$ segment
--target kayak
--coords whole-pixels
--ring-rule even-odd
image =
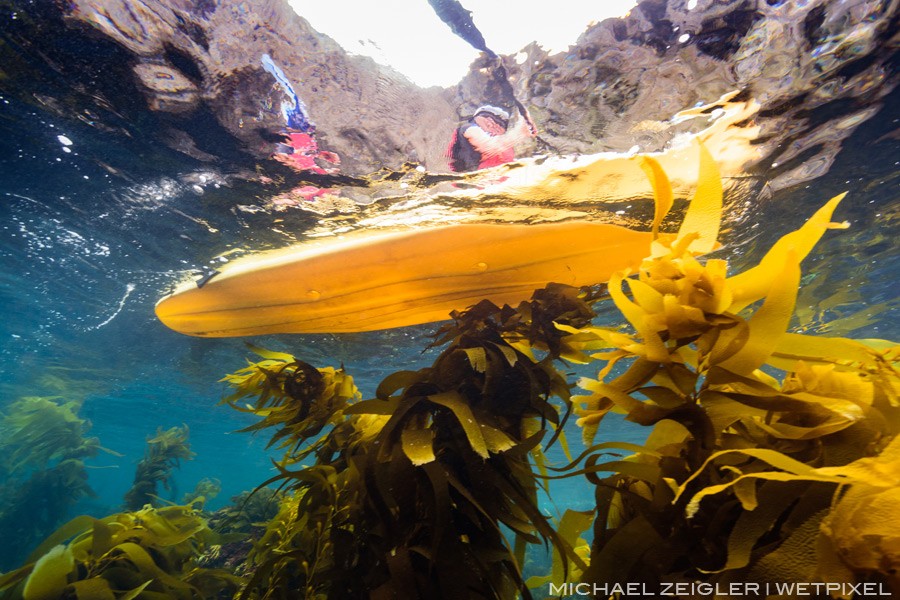
[[[652,249],[654,242],[670,241],[688,234],[697,234],[691,250],[707,252],[714,247],[721,218],[722,188],[717,165],[700,143],[700,172],[695,193],[678,234],[658,233],[658,226],[672,204],[670,184],[660,164],[650,157],[636,157],[651,182],[657,209],[649,231],[636,231],[620,225],[577,220],[542,224],[464,223],[396,231],[361,232],[341,238],[302,243],[286,249],[262,253],[234,261],[201,282],[187,281],[156,304],[156,315],[170,329],[193,336],[224,337],[287,333],[342,333],[378,330],[447,320],[452,311],[464,309],[486,298],[498,305],[518,303],[529,299],[534,291],[551,283],[584,286],[603,283],[620,270],[635,270]]]
[[[551,282],[579,286],[607,281],[615,271],[637,267],[649,247],[652,233],[634,231],[610,224],[569,222],[540,225],[465,224],[360,237],[354,240],[300,247],[274,256],[258,257],[223,269],[200,288],[191,282],[157,305],[156,315],[170,328],[191,335],[214,337],[285,333],[336,333],[382,329],[445,320],[453,309],[463,309],[486,298],[499,305],[527,300],[535,290]]]

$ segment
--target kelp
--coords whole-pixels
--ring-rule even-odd
[[[271,520],[248,559],[253,575],[241,598],[338,598],[366,596],[390,598],[531,597],[520,570],[527,544],[549,543],[570,562],[584,566],[579,554],[556,530],[537,505],[538,482],[532,470],[533,461],[543,464],[540,442],[549,430],[556,439],[567,417],[569,385],[551,363],[558,354],[560,333],[552,323],[587,324],[592,314],[583,292],[556,285],[515,309],[484,302],[463,313],[454,313],[454,322],[438,331],[435,344],[446,346],[430,368],[396,373],[382,381],[373,399],[363,400],[344,370],[317,369],[289,355],[253,349],[265,359],[225,378],[237,389],[226,401],[239,409],[258,414],[263,420],[248,429],[276,428],[271,443],[286,452],[276,466],[280,473],[262,485],[279,483],[286,492],[277,516]],[[547,349],[540,360],[516,347],[516,341]],[[246,397],[257,397],[254,403],[241,403]],[[564,410],[550,400],[555,396]]]
[[[186,505],[197,504],[203,505],[205,502],[214,498],[221,492],[221,480],[210,478],[202,478],[195,486],[194,490],[184,495],[180,504]]]
[[[158,599],[209,600],[230,596],[239,588],[241,580],[226,571],[197,567],[201,555],[216,542],[216,536],[207,526],[199,511],[191,506],[170,506],[158,509],[147,507],[138,511],[116,514],[102,519],[80,516],[63,525],[34,551],[24,566],[0,577],[0,600],[50,600],[69,598],[107,600]]]
[[[672,191],[661,168],[645,157],[642,165],[653,181],[658,206],[651,252],[631,279],[626,271],[612,275],[607,294],[633,330],[593,327],[595,294],[552,284],[515,308],[484,302],[453,316],[455,322],[439,330],[434,344],[445,348],[430,368],[395,373],[381,382],[374,399],[360,401],[354,388],[336,396],[344,371],[316,369],[286,354],[263,353],[265,360],[227,378],[239,388],[229,403],[257,395],[258,402],[241,407],[264,418],[254,429],[277,426],[273,441],[286,452],[271,483],[280,482],[288,492],[249,559],[255,572],[242,598],[321,597],[531,597],[521,573],[527,544],[544,542],[553,547],[552,573],[530,579],[528,585],[644,583],[652,586],[673,581],[733,582],[886,581],[896,586],[896,536],[891,528],[897,496],[889,482],[897,481],[894,437],[900,425],[898,350],[888,343],[808,336],[789,332],[801,278],[800,264],[827,229],[846,227],[830,220],[842,196],[832,199],[801,228],[778,241],[755,268],[730,276],[725,260],[695,258],[715,247],[721,208],[721,187],[702,175],[693,211],[676,236],[655,235]],[[584,475],[596,487],[595,511],[567,511],[557,524],[538,511],[535,495],[541,480]],[[543,459],[541,440],[551,431],[550,444],[559,438],[573,404],[588,449],[568,465],[553,467]],[[615,411],[652,430],[645,445],[608,441],[592,445],[605,415]],[[607,363],[596,378],[578,381],[586,395],[570,398],[570,385],[555,364],[559,360]],[[706,154],[701,162],[708,175],[716,166]],[[581,534],[593,527],[590,547]]]
[[[264,528],[277,515],[282,495],[276,490],[269,488],[262,488],[251,492],[244,492],[231,498],[231,504],[214,512],[209,518],[210,528],[219,533],[249,533],[255,528]]]
[[[225,568],[238,575],[245,575],[252,569],[247,559],[249,554],[270,523],[278,514],[282,493],[270,488],[262,488],[251,492],[245,492],[231,498],[231,504],[216,511],[209,516],[208,522],[211,529],[221,536],[221,543],[205,554],[201,560],[201,566],[210,567]]]
[[[91,426],[90,422],[77,416],[80,406],[77,402],[45,397],[23,397],[10,404],[0,419],[0,471],[7,476],[16,476],[34,469],[43,469],[54,463],[69,459],[84,459],[96,455],[99,450],[103,450],[97,437],[86,437]]]
[[[187,425],[164,430],[159,427],[155,436],[148,439],[144,457],[137,465],[133,484],[124,497],[125,507],[129,510],[137,510],[148,504],[153,505],[158,504],[158,486],[160,482],[167,491],[170,486],[169,481],[173,470],[179,466],[181,460],[191,460],[194,455],[188,442],[189,432]]]
[[[81,498],[95,495],[87,481],[87,473],[84,461],[102,451],[117,454],[100,446],[98,438],[89,436],[90,422],[79,417],[80,403],[53,397],[23,397],[11,403],[0,418],[0,535],[5,539],[15,539],[18,543],[0,545],[0,569],[21,560],[25,550],[46,536],[66,518],[71,507]]]
[[[687,248],[690,235],[669,244],[659,243],[633,279],[616,276],[609,283],[611,297],[635,332],[595,327],[561,327],[570,333],[573,352],[607,362],[596,379],[582,379],[578,385],[588,393],[574,398],[586,443],[591,444],[606,413],[619,411],[635,422],[652,428],[646,446],[624,459],[604,460],[610,450],[602,444],[585,454],[580,469],[596,487],[597,513],[590,564],[581,581],[600,584],[642,582],[652,587],[666,581],[844,582],[880,581],[898,588],[895,515],[898,506],[892,484],[900,479],[894,439],[900,427],[898,348],[889,344],[788,333],[800,282],[800,263],[827,229],[846,225],[831,223],[831,215],[843,195],[831,200],[799,229],[778,241],[755,268],[729,276],[726,262],[712,258],[702,265]]]
[[[203,529],[190,529],[191,556],[154,572],[154,579],[85,583],[77,597],[181,597],[190,572],[193,597],[235,592],[240,599],[323,598],[532,598],[532,590],[565,583],[610,584],[643,583],[652,591],[667,582],[884,583],[897,594],[900,457],[900,348],[885,341],[810,336],[791,332],[803,261],[826,230],[846,226],[830,222],[842,195],[831,200],[796,231],[779,240],[754,268],[731,275],[724,259],[696,257],[715,248],[721,214],[721,190],[712,159],[701,150],[701,175],[691,211],[676,236],[658,232],[672,200],[665,172],[647,156],[639,160],[652,182],[657,203],[650,254],[634,272],[615,272],[606,289],[549,285],[515,307],[484,301],[452,316],[453,321],[437,331],[432,346],[442,349],[430,367],[396,372],[383,380],[372,398],[364,399],[344,368],[317,368],[289,354],[250,347],[261,359],[224,378],[234,389],[223,403],[260,419],[243,431],[271,431],[277,474],[217,518],[217,526],[243,536],[242,545],[208,546]],[[87,571],[71,548],[85,537],[84,523],[69,526],[37,550],[28,566],[0,578],[0,584],[27,598],[57,597]],[[538,506],[538,492],[549,480],[583,476],[594,486],[595,508],[551,518]],[[596,439],[610,411],[649,429],[644,445]],[[573,413],[588,448],[565,465],[550,465],[543,452],[559,442],[568,456],[563,430]],[[575,397],[561,364],[603,362],[596,377],[577,381],[584,393]],[[546,576],[523,576],[527,549],[549,547],[553,564]],[[595,306],[609,298],[628,324],[618,328],[594,326]],[[243,581],[197,567],[222,563],[247,575]],[[91,549],[110,536],[94,520]],[[150,564],[138,562],[127,571],[151,572]],[[196,507],[171,507],[192,516]],[[116,560],[134,560],[134,555],[119,552]],[[238,565],[235,552],[247,552]]]
[[[11,478],[0,483],[0,530],[4,539],[16,541],[0,545],[0,570],[18,564],[25,556],[27,550],[37,544],[69,516],[72,507],[82,498],[95,496],[93,489],[89,486],[86,468],[82,461],[75,459],[66,459],[46,469],[33,471],[27,478]]]
[[[263,357],[263,361],[251,363],[245,368],[222,379],[236,390],[222,401],[236,410],[264,417],[259,422],[246,428],[241,432],[254,432],[268,428],[277,428],[266,448],[274,447],[285,453],[281,465],[286,467],[301,461],[316,452],[324,460],[336,451],[331,433],[317,438],[324,428],[339,426],[342,422],[343,410],[360,397],[352,378],[343,371],[330,368],[319,370],[284,353],[273,352],[250,345],[251,350]],[[247,397],[256,397],[255,404],[242,404],[241,400]],[[299,446],[308,442],[304,449]]]

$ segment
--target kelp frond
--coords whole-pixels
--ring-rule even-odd
[[[170,506],[159,509],[148,507],[137,511],[117,514],[100,519],[83,516],[74,519],[61,527],[38,547],[27,560],[24,566],[0,577],[0,599],[5,600],[38,600],[62,598],[163,598],[185,600],[212,599],[234,594],[242,581],[226,571],[198,568],[198,560],[216,541],[216,536],[207,526],[200,513],[190,506]]]
[[[652,585],[683,577],[714,582],[784,580],[783,563],[793,564],[790,578],[795,581],[885,581],[898,586],[895,521],[867,518],[866,510],[877,505],[882,516],[899,509],[894,491],[883,482],[898,480],[895,437],[900,429],[898,347],[889,343],[809,336],[788,332],[800,283],[801,262],[827,229],[846,227],[830,220],[843,195],[833,198],[802,227],[777,242],[756,267],[729,277],[724,260],[698,261],[688,249],[689,237],[671,244],[659,243],[633,280],[618,275],[610,281],[610,296],[636,333],[595,327],[565,328],[573,337],[567,344],[608,363],[596,379],[582,379],[578,385],[589,394],[574,397],[586,444],[593,440],[605,414],[616,411],[652,429],[646,447],[622,463],[599,463],[589,452],[586,471],[612,471],[617,474],[597,480],[598,517],[594,525],[594,544],[584,581],[595,583],[643,582]],[[612,376],[614,365],[625,365],[625,371]]]
[[[254,432],[269,428],[276,429],[267,446],[283,451],[284,457],[281,464],[286,467],[301,461],[311,454],[318,453],[322,459],[337,449],[329,445],[333,440],[330,434],[318,437],[325,428],[341,425],[343,418],[343,411],[360,397],[351,377],[341,369],[317,369],[287,354],[268,351],[251,345],[250,349],[264,359],[222,379],[236,390],[222,401],[235,409],[262,417],[260,421],[241,431]],[[241,402],[247,398],[256,398],[253,404]]]
[[[55,398],[37,397],[23,397],[11,403],[0,419],[0,471],[10,476],[24,473],[32,469],[43,469],[60,460],[86,458],[96,455],[100,448],[98,439],[85,436],[91,427],[90,422],[78,416],[79,404],[75,402],[66,402]]]
[[[187,505],[197,505],[202,506],[205,502],[214,498],[221,492],[221,481],[217,479],[208,478],[204,478],[195,485],[194,490],[184,495],[180,504]]]
[[[20,561],[25,550],[44,537],[66,519],[71,506],[85,496],[93,496],[94,492],[88,484],[85,461],[101,451],[117,454],[101,447],[97,437],[88,437],[91,422],[78,416],[80,403],[55,397],[23,397],[11,403],[0,417],[0,533],[16,542],[0,545],[0,569]]]
[[[126,508],[130,510],[137,510],[148,504],[154,504],[157,499],[158,485],[162,484],[168,490],[172,470],[179,466],[181,460],[191,460],[195,454],[190,450],[188,426],[184,425],[166,430],[158,428],[156,436],[148,438],[146,451],[144,456],[137,466],[133,485],[126,493],[124,499]]]
[[[586,325],[592,314],[584,293],[554,285],[517,309],[501,308],[485,302],[453,317],[455,322],[439,331],[436,343],[446,345],[432,366],[418,371],[401,371],[383,380],[373,399],[363,401],[343,370],[317,369],[289,355],[252,349],[265,359],[225,378],[237,389],[226,401],[240,410],[257,414],[263,418],[248,430],[276,429],[271,442],[286,453],[276,465],[280,472],[262,485],[280,482],[287,492],[278,514],[257,543],[249,561],[254,575],[243,594],[243,598],[286,598],[299,589],[304,597],[355,597],[373,590],[391,597],[463,597],[508,598],[520,594],[530,597],[521,572],[525,544],[548,542],[571,563],[585,567],[582,557],[539,510],[532,458],[541,463],[540,441],[549,430],[555,440],[568,413],[569,385],[552,364],[562,350],[557,320]],[[542,348],[546,358],[538,359],[517,346],[524,342]],[[240,403],[255,395],[256,402]]]

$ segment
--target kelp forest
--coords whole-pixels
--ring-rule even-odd
[[[835,197],[770,248],[754,267],[735,273],[714,253],[721,214],[722,190],[714,162],[705,154],[692,205],[677,235],[659,235],[636,273],[616,273],[606,285],[580,289],[550,284],[516,307],[483,302],[455,313],[427,342],[438,353],[432,365],[416,371],[399,368],[365,398],[341,365],[310,365],[299,356],[250,346],[255,361],[224,377],[230,389],[222,404],[257,418],[245,433],[269,436],[275,474],[219,512],[206,512],[203,502],[217,492],[217,482],[206,479],[178,505],[160,499],[174,468],[192,457],[186,426],[159,430],[150,438],[120,512],[101,518],[81,516],[62,524],[51,521],[68,504],[90,493],[82,460],[103,450],[73,403],[61,398],[21,398],[2,415],[0,532],[32,548],[24,562],[0,576],[1,599],[140,599],[541,598],[573,596],[578,583],[606,591],[594,597],[625,597],[626,584],[657,591],[666,583],[803,582],[870,584],[900,595],[900,383],[898,346],[879,340],[858,340],[793,333],[791,329],[804,261],[823,235],[842,235],[832,217],[843,196]],[[555,498],[560,514],[548,514],[538,500],[554,481],[578,478],[593,490],[593,510],[566,509],[565,498]],[[658,163],[642,157],[657,200],[654,233],[673,203],[671,186]],[[646,430],[643,444],[620,442],[603,427],[609,413],[617,413]],[[598,326],[595,316],[614,307],[621,325]],[[586,364],[594,375],[573,380],[569,370]],[[584,451],[570,452],[573,431],[583,436]],[[59,494],[29,497],[38,482]]]

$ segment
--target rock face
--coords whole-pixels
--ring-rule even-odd
[[[399,74],[366,58],[348,55],[333,40],[314,31],[305,20],[297,16],[286,2],[277,0],[247,0],[239,2],[215,2],[207,0],[75,0],[66,16],[71,24],[89,24],[125,48],[133,58],[131,70],[146,97],[150,110],[185,115],[207,104],[220,125],[260,156],[272,151],[271,135],[284,125],[279,109],[283,97],[272,76],[261,67],[261,55],[268,53],[292,81],[317,127],[319,148],[339,153],[344,171],[354,174],[370,173],[384,166],[396,167],[412,159],[434,168],[442,167],[447,127],[452,127],[453,109],[437,90],[421,90]],[[434,127],[433,123],[448,123],[444,129]]]
[[[897,51],[900,46],[900,3],[894,1],[846,2],[826,0],[799,2],[773,0],[643,0],[626,18],[606,20],[587,29],[567,52],[551,55],[534,45],[505,60],[517,97],[529,107],[547,144],[564,152],[624,151],[636,145],[645,151],[658,151],[671,137],[671,131],[655,124],[688,107],[709,102],[732,90],[741,90],[761,104],[759,118],[766,165],[775,163],[773,186],[782,187],[806,181],[825,172],[854,127],[879,110],[880,102],[897,84]],[[510,105],[510,98],[497,98],[500,89],[491,85],[490,73],[477,64],[451,96],[451,102],[469,111],[488,98]]]
[[[262,159],[270,155],[284,121],[279,109],[284,95],[261,65],[261,55],[268,53],[291,80],[317,128],[319,148],[340,154],[342,174],[359,175],[417,160],[432,171],[447,171],[444,152],[451,130],[485,101],[514,108],[513,94],[530,109],[541,135],[530,151],[570,153],[661,149],[681,130],[667,122],[678,111],[715,100],[727,91],[740,90],[760,103],[762,161],[757,166],[767,171],[775,188],[801,183],[826,172],[852,129],[876,112],[883,98],[897,85],[899,0],[844,1],[838,0],[644,0],[624,18],[607,20],[589,27],[566,52],[551,55],[533,43],[516,55],[502,57],[512,88],[500,79],[486,56],[476,60],[461,84],[448,90],[418,88],[399,74],[364,57],[350,56],[331,39],[318,33],[283,0],[73,0],[62,9],[67,32],[55,34],[46,26],[32,54],[46,54],[48,44],[57,44],[56,60],[88,101],[99,97],[88,88],[115,89],[110,80],[129,79],[116,94],[139,92],[161,123],[141,136],[157,136],[165,145],[206,164],[229,154]],[[100,39],[118,48],[88,75],[71,74],[83,64],[65,58],[65,45]],[[108,121],[123,113],[130,100],[106,97],[83,110],[89,116],[111,106]],[[28,96],[63,115],[68,101],[35,92]],[[91,119],[95,127],[105,126],[102,119]]]

